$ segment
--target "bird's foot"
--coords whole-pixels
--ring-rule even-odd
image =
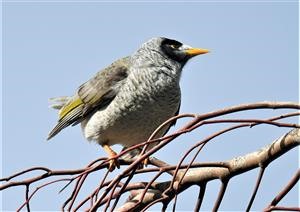
[[[148,166],[149,162],[149,158],[145,158],[142,162],[142,163],[139,164],[138,169],[143,169],[145,167],[146,168]]]
[[[120,163],[119,165],[118,159],[114,158],[110,158],[109,163],[109,167],[108,168],[111,173],[117,166],[118,170],[120,167]]]
[[[104,146],[103,144],[103,147],[105,151],[109,156],[109,166],[108,168],[111,173],[117,166],[118,170],[120,167],[120,165],[117,158],[116,159],[117,154],[118,153],[114,152],[113,148],[112,150],[111,147],[109,145],[105,144]]]
[[[149,158],[148,157],[144,159],[142,163],[143,163],[143,166],[147,167],[149,163]]]

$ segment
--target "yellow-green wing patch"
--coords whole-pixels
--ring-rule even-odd
[[[73,100],[72,100],[63,107],[59,112],[59,119],[60,119],[64,118],[67,114],[75,108],[81,105],[82,104],[84,103],[82,101],[79,97],[77,98]]]

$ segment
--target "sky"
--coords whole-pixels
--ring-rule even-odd
[[[2,176],[8,176],[15,172],[34,166],[44,166],[53,169],[69,169],[82,167],[97,158],[106,155],[98,145],[85,142],[79,126],[66,128],[50,142],[46,142],[47,135],[57,121],[57,112],[48,107],[48,99],[57,96],[72,95],[80,85],[100,70],[119,58],[132,54],[142,43],[153,37],[162,36],[172,38],[194,47],[207,48],[212,52],[192,59],[185,67],[181,78],[182,100],[180,113],[195,113],[200,114],[238,104],[262,101],[289,101],[298,102],[299,91],[298,44],[298,1],[248,1],[146,2],[98,2],[66,1],[60,2],[44,1],[40,2],[12,1],[4,1],[2,11],[2,144]],[[290,130],[267,126],[261,126],[250,129],[243,129],[223,136],[207,146],[197,159],[198,162],[227,160],[259,149]],[[253,210],[262,210],[273,198],[295,173],[298,168],[298,147],[283,156],[268,167],[256,199],[253,205]],[[249,200],[258,174],[258,168],[232,179],[219,209],[225,211],[244,211]],[[178,139],[155,156],[172,164],[176,164],[185,151],[196,142],[225,126],[217,126],[199,129]],[[59,210],[63,201],[67,196],[67,192],[58,194],[61,184],[37,194],[32,201],[31,208],[35,211],[50,211]],[[24,200],[24,188],[13,188],[1,193],[2,198],[1,211],[14,211]],[[178,198],[177,210],[185,211],[193,210],[198,190],[193,186]],[[210,212],[221,183],[216,180],[209,183],[202,209]],[[297,189],[293,189],[280,205],[294,206],[299,205],[298,201],[299,195]],[[244,114],[247,118],[270,117],[281,112],[262,110]],[[171,132],[179,128],[188,120],[181,120]],[[92,183],[86,186],[91,189]],[[160,210],[156,206],[153,210]],[[294,122],[298,119],[289,119]],[[164,175],[161,180],[167,179]]]

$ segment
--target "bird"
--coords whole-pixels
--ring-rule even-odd
[[[109,161],[109,170],[111,171],[120,166],[115,158],[117,154],[112,148],[113,145],[119,144],[126,148],[140,143],[146,141],[154,130],[165,121],[179,113],[181,101],[181,96],[180,81],[182,70],[188,60],[195,56],[208,53],[208,49],[194,48],[176,40],[164,37],[154,37],[144,43],[131,55],[117,60],[107,67],[96,73],[94,77],[82,84],[72,96],[57,97],[52,99],[53,104],[52,107],[59,110],[58,115],[58,122],[48,135],[47,140],[51,139],[66,127],[76,125],[80,123],[85,139],[99,143],[108,155]],[[163,136],[176,123],[173,122],[163,128],[157,136]]]

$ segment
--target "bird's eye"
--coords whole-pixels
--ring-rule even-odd
[[[172,44],[169,46],[173,49],[178,49],[179,46],[174,44]]]

